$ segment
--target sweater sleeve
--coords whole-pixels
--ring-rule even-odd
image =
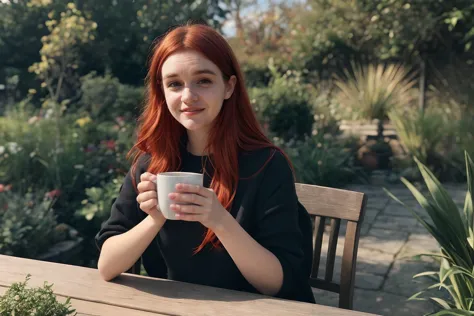
[[[139,207],[136,200],[137,194],[133,184],[131,171],[129,171],[126,176],[118,194],[111,208],[110,216],[102,225],[95,238],[96,245],[100,251],[105,241],[110,237],[124,233],[131,229],[139,223],[143,219],[139,217]],[[135,174],[135,179],[139,180],[143,167],[138,163]]]
[[[309,258],[305,259],[304,248],[311,236],[303,235],[299,222],[299,207],[292,170],[286,159],[281,153],[277,152],[266,167],[261,184],[257,206],[257,228],[254,238],[264,247],[273,253],[281,263],[283,270],[283,284],[276,296],[281,298],[292,299],[310,302],[314,302],[314,298],[308,281],[309,275],[305,275],[304,262]]]
[[[124,233],[130,230],[144,219],[147,215],[140,208],[136,200],[137,194],[132,179],[132,174],[130,170],[125,178],[117,197],[112,206],[110,216],[102,225],[95,238],[96,245],[100,251],[104,243],[110,237]],[[163,278],[167,278],[167,269],[166,264],[162,256],[157,242],[152,241],[141,256],[143,265],[149,276]],[[139,160],[134,176],[137,184],[140,180],[140,175],[147,170],[148,163],[147,160],[149,156],[142,156]]]

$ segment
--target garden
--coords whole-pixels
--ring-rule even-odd
[[[98,1],[85,0],[12,0],[0,2],[0,254],[96,268],[98,253],[93,238],[106,219],[130,165],[127,154],[134,142],[136,122],[146,97],[144,87],[148,56],[155,40],[173,25],[194,21],[209,24],[222,31],[233,48],[243,68],[247,87],[257,116],[268,136],[288,153],[294,165],[298,182],[340,188],[353,184],[371,184],[382,174],[384,183],[407,184],[431,219],[423,224],[441,245],[439,272],[430,274],[438,278],[434,285],[451,296],[449,302],[438,300],[440,310],[457,309],[460,315],[474,315],[474,240],[472,207],[474,141],[474,5],[471,1],[333,0],[278,1],[226,0],[177,1],[173,0]],[[445,183],[464,185],[467,192],[465,206],[458,208],[442,188]],[[372,127],[369,134],[351,133],[341,127],[350,124]]]

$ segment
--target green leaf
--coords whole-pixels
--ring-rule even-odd
[[[439,298],[433,297],[431,297],[429,298],[438,304],[443,308],[450,311],[451,307],[445,300]]]
[[[428,272],[424,272],[414,275],[413,278],[416,278],[425,276],[429,276],[438,275],[439,273],[435,271],[426,271]]]
[[[445,212],[449,212],[450,219],[456,229],[463,231],[464,229],[463,225],[458,208],[448,193],[441,184],[431,171],[422,163],[415,157],[415,161],[418,165],[418,166],[430,193],[440,210]]]

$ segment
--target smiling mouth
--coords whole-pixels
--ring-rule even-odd
[[[198,113],[203,111],[205,109],[184,109],[186,110],[181,110],[182,113]]]

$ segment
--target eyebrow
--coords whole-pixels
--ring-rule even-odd
[[[194,72],[193,75],[208,74],[212,75],[217,76],[217,75],[214,71],[207,69],[203,69]],[[166,75],[163,79],[163,80],[171,78],[178,77],[178,74],[173,73]]]

